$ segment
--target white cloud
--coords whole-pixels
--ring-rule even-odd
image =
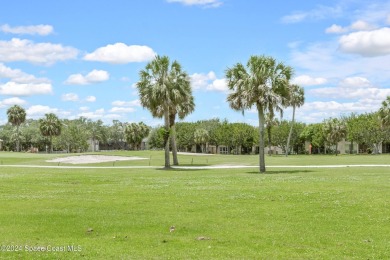
[[[112,113],[131,113],[135,111],[136,110],[132,107],[114,107],[109,111]]]
[[[35,105],[30,107],[26,110],[27,117],[37,117],[45,115],[47,113],[55,113],[55,114],[59,112],[60,111],[56,108],[51,108],[48,106],[39,105]]]
[[[47,83],[51,82],[48,79],[44,78],[36,78],[35,76],[25,73],[22,71],[18,69],[12,69],[6,66],[2,63],[0,63],[0,78],[8,78],[17,83]]]
[[[0,41],[0,62],[6,62],[25,61],[37,64],[51,65],[58,61],[62,61],[76,58],[78,54],[78,50],[72,47],[64,46],[60,44],[44,43],[34,43],[33,41],[22,39],[14,38],[9,41]]]
[[[330,27],[326,29],[326,33],[332,33],[339,34],[348,32],[353,31],[367,31],[372,30],[376,28],[377,27],[365,21],[361,20],[357,20],[349,26],[347,27],[343,27],[339,25],[334,24]]]
[[[94,96],[87,96],[85,100],[87,101],[85,102],[95,102],[96,101],[96,97]]]
[[[105,110],[103,109],[104,108],[93,111],[88,112],[88,108],[87,107],[83,107],[83,110],[81,107],[80,110],[84,112],[78,114],[77,117],[83,117],[95,120],[100,119],[118,119],[122,117],[121,115],[115,114],[105,114]]]
[[[79,98],[77,94],[73,93],[69,93],[62,95],[62,100],[65,101],[70,101],[74,102],[79,101]]]
[[[377,56],[381,56],[390,54],[390,28],[385,27],[377,30],[369,31],[363,31],[351,33],[340,38],[339,43],[340,50],[347,53],[351,53],[358,54],[362,56],[370,57]]]
[[[321,85],[327,83],[327,79],[320,77],[316,77],[316,78],[306,75],[302,75],[294,78],[291,82],[291,83],[296,84],[302,86],[312,86]]]
[[[339,16],[343,13],[343,9],[339,6],[330,7],[328,6],[317,6],[316,8],[308,11],[301,11],[295,12],[289,15],[282,17],[281,21],[284,23],[296,23],[301,22],[307,19],[316,20],[320,20]]]
[[[349,77],[344,79],[340,82],[340,86],[351,87],[368,87],[372,86],[372,85],[369,80],[363,77]]]
[[[17,97],[13,97],[11,98],[5,99],[1,101],[0,102],[0,108],[3,108],[9,106],[15,105],[19,105],[21,106],[26,104],[26,101]]]
[[[109,74],[107,71],[101,70],[94,70],[85,75],[85,76],[81,74],[74,74],[70,75],[66,81],[64,82],[65,84],[74,85],[85,85],[107,81],[109,78]]]
[[[80,107],[79,110],[85,112],[89,110],[89,107],[83,106],[84,107]]]
[[[157,55],[149,46],[131,45],[129,46],[123,43],[116,43],[114,44],[110,44],[104,47],[100,47],[93,52],[85,55],[83,60],[105,62],[115,64],[124,64],[132,62],[142,62],[151,60]]]
[[[16,34],[25,34],[34,35],[36,34],[44,36],[53,33],[53,27],[50,25],[40,25],[24,26],[20,26],[12,27],[7,24],[5,24],[0,27],[0,31],[7,33]]]
[[[209,91],[217,91],[224,92],[228,91],[228,88],[227,83],[225,79],[218,79],[213,71],[208,72],[210,73],[205,74],[199,73],[195,73],[190,76],[191,80],[192,87],[196,90],[201,89]]]
[[[324,31],[327,33],[334,33],[338,34],[347,32],[349,30],[341,26],[334,24],[333,25],[329,27]]]
[[[180,3],[182,4],[191,6],[192,5],[199,5],[207,7],[218,7],[222,5],[223,3],[222,1],[218,0],[167,0],[168,3]]]
[[[137,107],[141,106],[140,100],[136,99],[138,100],[128,101],[118,101],[120,100],[112,102],[113,107],[114,106],[121,107],[130,107],[139,106]]]
[[[21,96],[43,95],[44,95],[53,93],[52,92],[52,85],[48,83],[30,83],[32,84],[24,83],[8,82],[2,85],[0,84],[0,95]]]

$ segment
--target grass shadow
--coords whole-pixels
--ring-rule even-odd
[[[201,171],[206,171],[209,169],[198,169],[196,168],[192,169],[184,168],[186,169],[180,168],[174,168],[170,167],[172,168],[157,168],[155,169],[159,171],[174,172],[184,172]]]

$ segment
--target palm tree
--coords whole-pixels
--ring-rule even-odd
[[[287,102],[287,97],[289,82],[292,75],[292,68],[276,61],[275,58],[263,56],[251,56],[247,63],[246,67],[239,62],[231,68],[227,68],[226,77],[228,81],[228,86],[231,92],[228,96],[227,99],[232,109],[244,112],[245,109],[250,109],[255,105],[258,111],[259,127],[259,164],[260,172],[265,172],[264,141],[264,131],[265,115],[267,112],[272,119],[276,110],[282,114],[283,108]]]
[[[286,148],[286,152],[285,156],[287,157],[289,152],[289,146],[293,129],[293,128],[295,121],[295,111],[297,107],[301,107],[304,103],[305,99],[304,94],[304,89],[301,87],[297,85],[293,84],[294,85],[290,85],[289,91],[290,90],[288,102],[290,107],[291,105],[293,109],[292,120],[288,137]]]
[[[165,133],[164,135],[165,157],[165,168],[170,168],[170,160],[169,152],[171,132],[171,121],[174,122],[171,118],[174,114],[179,113],[179,105],[190,101],[192,94],[189,77],[186,72],[182,71],[181,66],[177,61],[170,63],[168,56],[156,56],[155,59],[146,65],[145,69],[140,71],[140,79],[137,84],[137,88],[140,96],[140,101],[142,106],[150,111],[154,117],[164,118]],[[193,110],[187,109],[188,113]]]
[[[382,104],[381,108],[379,110],[379,119],[380,117],[382,127],[390,126],[390,96],[387,96],[386,100],[383,101]]]
[[[49,114],[45,114],[45,118],[39,119],[39,124],[40,124],[39,128],[41,132],[42,136],[49,137],[49,141],[50,145],[49,152],[51,153],[53,150],[52,144],[52,140],[53,136],[58,136],[61,134],[62,124],[61,122],[56,115],[52,113],[47,113]]]
[[[270,118],[270,117],[267,113],[265,116],[265,127],[267,132],[268,140],[268,151],[270,156],[272,155],[271,151],[272,141],[272,128],[273,126],[277,126],[279,124],[278,120],[274,118]]]
[[[20,126],[26,119],[26,111],[21,107],[17,105],[15,105],[11,107],[7,110],[8,120],[8,122],[12,124],[14,126],[16,126],[16,151],[19,152],[20,150],[20,141],[19,130]]]
[[[335,148],[336,156],[338,155],[338,143],[344,139],[346,137],[347,133],[347,128],[345,122],[336,118],[331,118],[323,122],[323,128],[324,134],[326,139],[329,144],[335,145],[336,149]]]

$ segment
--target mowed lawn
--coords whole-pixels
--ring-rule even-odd
[[[259,174],[256,168],[199,170],[123,169],[104,169],[18,168],[1,166],[0,171],[0,259],[239,259],[388,259],[390,255],[390,167],[304,168],[269,168],[267,174]],[[313,156],[267,157],[268,163],[274,165],[303,165],[324,164],[328,161],[332,164],[388,164],[390,156]],[[204,162],[193,163],[191,157],[182,156],[181,161],[187,160],[187,164],[240,164],[256,165],[256,156],[224,156],[193,158]],[[3,164],[44,164],[46,155],[0,153]],[[162,152],[153,152],[151,162],[162,165]],[[141,162],[117,162],[129,165]],[[176,228],[170,233],[171,225]],[[33,250],[47,250],[42,252]]]

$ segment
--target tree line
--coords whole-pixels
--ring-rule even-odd
[[[140,100],[142,106],[150,111],[153,117],[164,118],[164,126],[151,131],[150,142],[157,147],[164,147],[165,153],[165,168],[171,168],[170,151],[172,151],[173,165],[179,165],[177,151],[183,147],[197,145],[203,152],[207,151],[207,145],[212,144],[217,147],[222,144],[229,147],[230,152],[238,153],[248,149],[256,143],[259,154],[259,172],[266,172],[264,146],[276,144],[282,148],[287,156],[291,150],[290,145],[297,151],[302,150],[297,147],[296,140],[306,140],[317,146],[337,145],[338,141],[346,137],[355,142],[362,142],[373,145],[388,139],[390,97],[384,101],[380,110],[376,113],[361,115],[354,115],[347,119],[330,119],[320,124],[315,124],[299,128],[300,124],[295,122],[295,110],[304,104],[304,90],[299,86],[290,83],[293,73],[293,68],[268,56],[251,56],[246,64],[238,63],[226,69],[225,75],[229,92],[226,99],[230,107],[234,110],[244,112],[249,109],[256,108],[258,116],[258,127],[254,128],[243,124],[220,122],[214,122],[218,127],[211,127],[213,123],[207,124],[201,122],[195,127],[188,123],[176,123],[177,118],[183,119],[195,110],[195,104],[189,77],[178,61],[171,62],[168,56],[157,56],[139,72],[139,80],[136,84]],[[47,114],[44,118],[39,120],[39,130],[52,150],[53,145],[61,145],[69,151],[85,149],[85,142],[73,140],[78,132],[80,136],[87,135],[93,140],[99,140],[103,143],[114,143],[122,148],[126,140],[135,150],[140,144],[140,140],[148,134],[151,129],[140,123],[136,126],[131,124],[114,122],[110,129],[122,129],[116,133],[102,134],[99,129],[105,129],[101,121],[84,123],[80,123],[83,119],[61,122],[54,114]],[[20,136],[19,128],[25,119],[25,112],[14,106],[7,111],[9,122],[15,126],[14,137],[16,141],[16,150],[19,150]],[[282,118],[283,110],[288,107],[292,107],[293,113],[291,122],[283,121],[278,122],[276,118],[278,112]],[[360,132],[355,129],[362,126],[358,122],[363,117],[372,121]],[[60,138],[52,138],[56,136],[63,136],[61,132],[68,132],[63,141],[56,143]],[[354,129],[347,129],[347,121],[349,126],[354,125]],[[362,134],[370,128],[369,135]],[[279,134],[274,132],[280,130]],[[299,129],[303,131],[298,134]]]

